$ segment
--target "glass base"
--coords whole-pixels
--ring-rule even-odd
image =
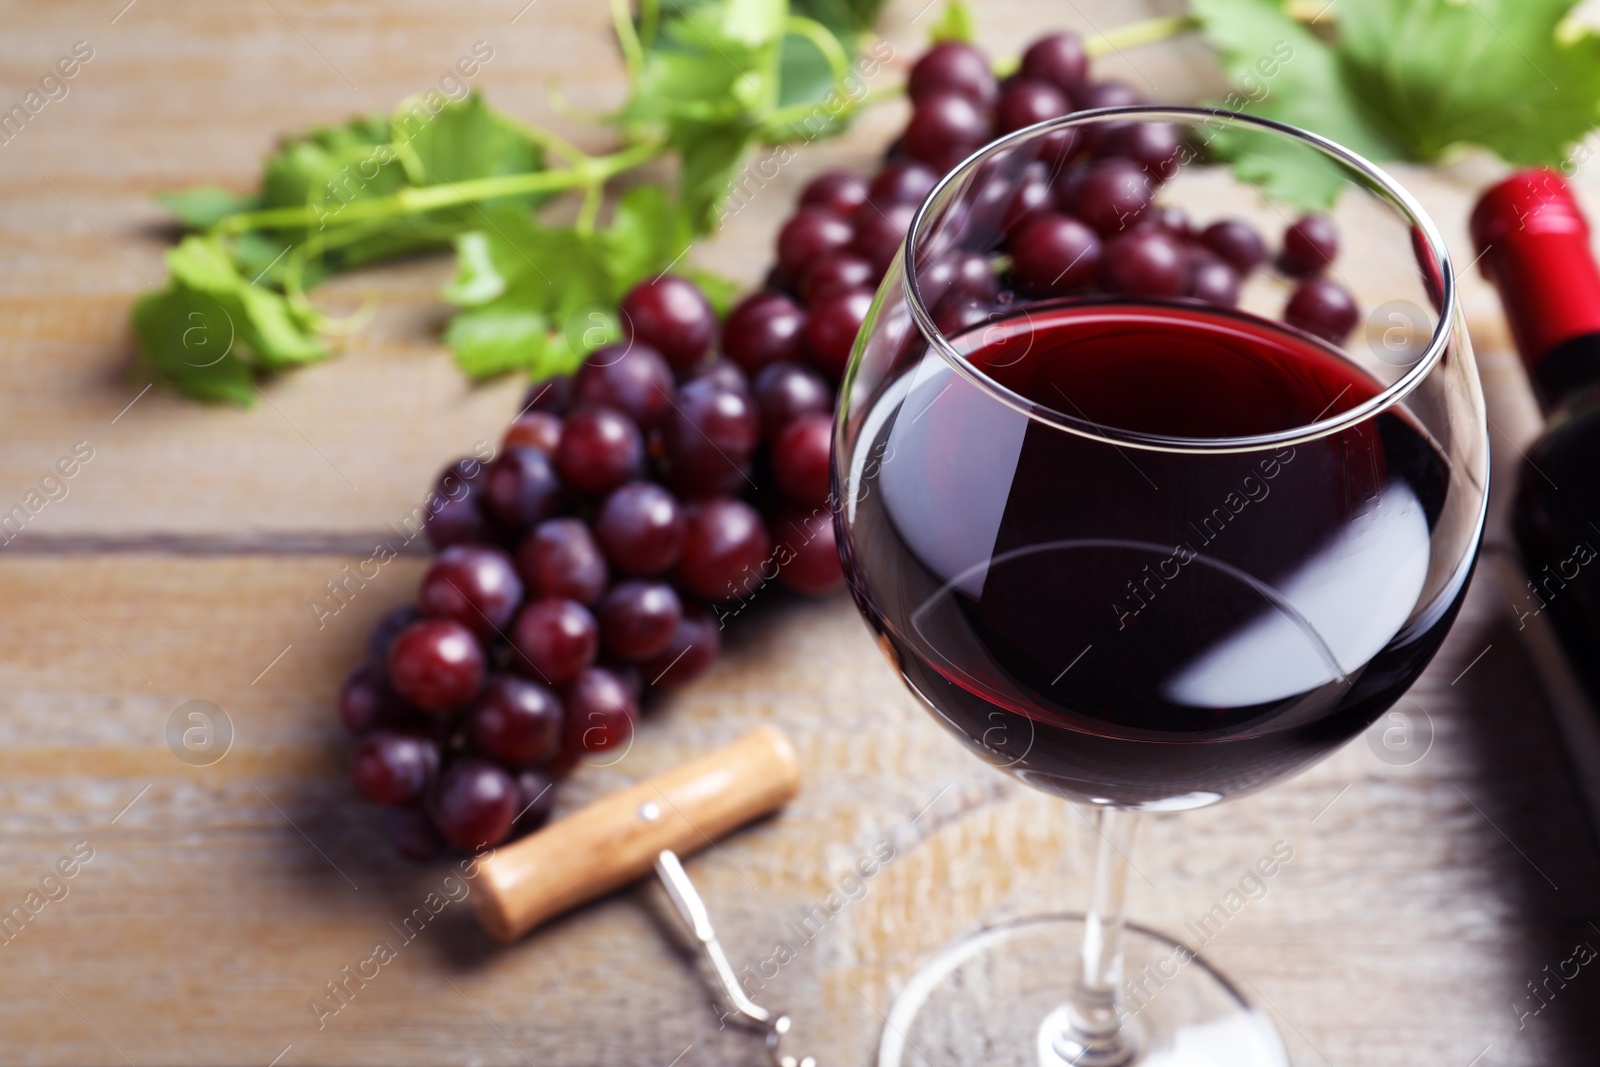
[[[1142,927],[1128,923],[1124,935],[1126,979],[1134,984],[1121,1018],[1131,1049],[1109,1059],[1064,1045],[1064,995],[1077,970],[1084,927],[1081,915],[1045,915],[996,926],[953,944],[914,976],[889,1011],[879,1050],[878,1067],[1125,1067],[1288,1067],[1289,1060],[1277,1032],[1231,983],[1183,944]]]

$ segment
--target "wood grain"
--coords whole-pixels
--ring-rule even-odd
[[[252,411],[198,408],[128,376],[127,304],[162,275],[162,215],[149,194],[198,179],[246,187],[275,134],[387,105],[428,85],[478,38],[497,48],[480,81],[496,103],[599,144],[549,107],[548,80],[584,109],[615,105],[623,88],[602,5],[571,0],[323,5],[73,0],[49,5],[0,4],[0,104],[20,95],[76,39],[93,43],[96,58],[0,158],[0,508],[20,499],[55,459],[86,440],[95,458],[0,557],[0,920],[80,846],[93,852],[0,947],[0,1061],[42,1064],[669,1064],[751,1064],[760,1048],[721,1025],[645,888],[587,905],[510,948],[492,945],[445,882],[460,870],[411,868],[388,854],[376,812],[352,798],[331,699],[375,618],[412,595],[422,558],[398,558],[319,628],[309,604],[415,507],[444,460],[498,434],[520,391],[516,382],[469,389],[435,342],[447,264],[434,258],[377,270],[333,284],[318,299],[343,312],[375,294],[378,315],[337,360],[272,382]],[[1362,739],[1289,783],[1215,810],[1149,820],[1135,858],[1132,911],[1143,923],[1175,929],[1210,906],[1274,840],[1292,843],[1296,859],[1208,950],[1222,967],[1249,980],[1300,1063],[1459,1067],[1583,1063],[1600,1039],[1600,978],[1586,970],[1520,1026],[1516,1007],[1579,940],[1600,944],[1600,865],[1498,587],[1479,580],[1439,659],[1407,698],[1435,730],[1428,755],[1408,768],[1383,763]],[[870,1064],[885,1006],[930,950],[990,920],[1079,905],[1083,820],[991,772],[943,734],[903,691],[844,598],[802,603],[770,590],[727,625],[727,653],[711,675],[651,714],[623,762],[580,770],[560,796],[564,812],[772,722],[795,738],[808,783],[793,805],[688,863],[736,963],[769,972],[775,945],[878,844],[895,855],[756,995],[796,1014],[796,1043],[830,1064]],[[809,149],[697,256],[749,282],[764,271],[773,230],[805,177],[828,166],[870,167],[904,114],[889,106],[843,140]],[[1463,295],[1487,390],[1501,486],[1537,424],[1490,291],[1466,270]],[[1052,22],[1093,31],[1137,18],[1146,6],[1086,0],[1063,7],[1019,1],[981,5],[986,44],[1003,53]],[[1099,67],[1165,99],[1194,100],[1217,87],[1203,47],[1186,41],[1109,59]],[[1401,168],[1466,264],[1465,212],[1482,173],[1466,163],[1450,173]],[[204,767],[179,760],[166,740],[173,712],[196,699],[216,706],[233,728],[227,755]],[[886,33],[907,56],[924,36],[921,0],[891,4]],[[382,942],[394,958],[354,981]]]

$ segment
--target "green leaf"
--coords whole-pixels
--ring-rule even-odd
[[[941,18],[930,29],[930,40],[934,42],[956,41],[970,43],[976,40],[976,28],[974,16],[970,8],[959,0],[951,0],[945,5]]]
[[[1339,50],[1344,81],[1370,111],[1382,117],[1385,133],[1406,148],[1412,158],[1433,161],[1460,143],[1484,145],[1516,165],[1558,164],[1600,120],[1600,38],[1591,31],[1563,24],[1577,5],[1573,0],[1472,0],[1471,4],[1444,0],[1341,0],[1338,9]]]
[[[1277,0],[1193,0],[1191,8],[1220,52],[1235,92],[1220,103],[1319,133],[1374,161],[1408,160],[1433,161],[1464,143],[1485,146],[1513,164],[1559,164],[1600,120],[1600,38],[1566,24],[1575,0],[1340,0],[1330,19],[1336,30],[1327,41],[1291,18]],[[1339,168],[1311,149],[1254,133],[1223,131],[1207,142],[1219,156],[1234,161],[1237,173],[1270,193],[1313,206],[1327,205],[1345,182]]]
[[[596,249],[610,278],[611,290],[618,298],[637,281],[657,273],[666,265],[676,261],[689,246],[693,237],[693,228],[688,214],[670,201],[666,189],[658,185],[639,185],[625,193],[616,204],[611,225],[595,235]]]
[[[218,185],[201,185],[182,190],[158,193],[155,199],[174,213],[185,227],[194,230],[205,230],[227,216],[256,208],[262,203],[260,197],[239,195]]]
[[[324,359],[329,353],[315,333],[316,321],[293,308],[282,295],[249,283],[215,238],[187,237],[167,254],[170,276],[164,291],[141,298],[134,311],[134,324],[141,351],[158,375],[184,393],[201,399],[251,403],[253,372],[270,372]]]
[[[793,0],[791,7],[793,14],[811,18],[826,26],[842,39],[846,37],[866,33],[872,29],[886,0]]]
[[[519,124],[489,107],[480,94],[475,92],[458,102],[446,102],[434,110],[430,98],[439,96],[436,92],[408,99],[397,108],[392,119],[395,151],[418,170],[411,176],[414,185],[433,185],[542,170],[543,158],[540,148]]]
[[[452,318],[444,334],[444,342],[452,348],[457,365],[472,379],[481,380],[514,370],[535,368],[548,346],[549,321],[539,313],[508,306],[489,305],[460,312]]]
[[[232,347],[236,342],[232,320],[216,297],[187,288],[172,287],[142,296],[133,306],[133,327],[144,358],[160,379],[193,399],[250,406],[255,398],[252,369]]]
[[[507,280],[495,262],[489,238],[480,230],[460,235],[456,243],[457,262],[455,275],[442,294],[447,301],[463,306],[477,306],[490,302],[506,290]]]

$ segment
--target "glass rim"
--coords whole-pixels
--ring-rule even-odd
[[[1289,124],[1219,108],[1196,106],[1134,105],[1083,110],[1017,130],[988,143],[941,177],[914,213],[902,250],[902,287],[912,319],[926,340],[954,370],[997,400],[1038,422],[1104,443],[1153,451],[1215,453],[1258,451],[1312,440],[1357,425],[1386,411],[1412,392],[1441,361],[1454,333],[1458,296],[1450,253],[1431,218],[1404,187],[1364,157],[1327,138]],[[1275,433],[1232,437],[1198,438],[1153,434],[1102,425],[1081,417],[1069,415],[1013,391],[974,366],[939,329],[921,296],[914,265],[918,242],[928,224],[929,209],[950,186],[969,177],[980,165],[1018,144],[1061,129],[1115,119],[1192,122],[1209,118],[1257,129],[1306,144],[1365,177],[1399,208],[1423,237],[1439,268],[1438,320],[1424,352],[1406,372],[1373,397],[1338,414]]]

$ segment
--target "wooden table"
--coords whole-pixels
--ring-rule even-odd
[[[7,107],[80,39],[95,50],[79,77],[0,153],[0,511],[23,499],[56,460],[84,441],[94,457],[0,556],[0,911],[22,903],[61,859],[76,873],[0,951],[0,1062],[47,1064],[738,1064],[760,1059],[752,1041],[723,1031],[703,989],[663,938],[649,894],[623,894],[582,910],[512,949],[491,947],[461,906],[450,906],[321,1028],[310,1003],[383,940],[447,873],[398,862],[380,838],[379,816],[348,788],[332,697],[376,617],[411,596],[424,556],[397,559],[319,630],[308,604],[418,503],[442,462],[498,435],[520,392],[515,381],[469,389],[435,341],[448,263],[435,259],[366,273],[328,287],[326,306],[349,310],[375,292],[379,314],[338,359],[272,383],[252,411],[187,404],[130,374],[129,301],[164,275],[157,190],[206,179],[246,188],[276,133],[379,108],[429,86],[480,38],[496,50],[478,81],[501,107],[566,128],[544,97],[552,78],[580,108],[614,106],[623,89],[602,6],[570,0],[319,5],[293,0],[229,6],[170,0],[8,4],[0,18],[0,104]],[[1286,785],[1213,811],[1149,820],[1131,904],[1140,920],[1172,929],[1207,908],[1273,840],[1292,842],[1296,859],[1210,949],[1220,966],[1249,980],[1300,1063],[1453,1067],[1586,1062],[1600,1038],[1600,972],[1590,966],[1519,1027],[1528,988],[1585,942],[1600,945],[1600,867],[1560,749],[1496,584],[1480,578],[1443,652],[1409,698],[1433,723],[1433,748],[1414,766],[1389,766],[1361,739]],[[768,721],[797,737],[810,782],[791,809],[690,863],[736,962],[754,962],[878,840],[894,842],[897,856],[762,993],[798,1017],[797,1039],[830,1065],[871,1063],[884,1007],[927,952],[989,919],[1076,906],[1082,891],[1081,820],[995,775],[935,728],[901,689],[844,598],[806,604],[773,595],[734,621],[717,670],[652,715],[623,762],[580,772],[561,797],[569,808]],[[809,150],[701,256],[747,281],[760,277],[773,228],[806,175],[828,165],[868,166],[903,115],[889,106],[844,140]],[[1472,275],[1464,290],[1503,456],[1534,428],[1492,293]],[[1004,53],[1049,22],[1102,29],[1137,17],[1139,4],[983,3],[984,42]],[[1205,48],[1189,40],[1100,64],[1165,99],[1194,100],[1218,88]],[[174,710],[195,699],[223,708],[234,735],[227,757],[205,767],[180,762],[166,743]],[[1468,262],[1462,222],[1477,176],[1402,169]],[[908,56],[924,36],[914,0],[892,5],[886,34]]]

